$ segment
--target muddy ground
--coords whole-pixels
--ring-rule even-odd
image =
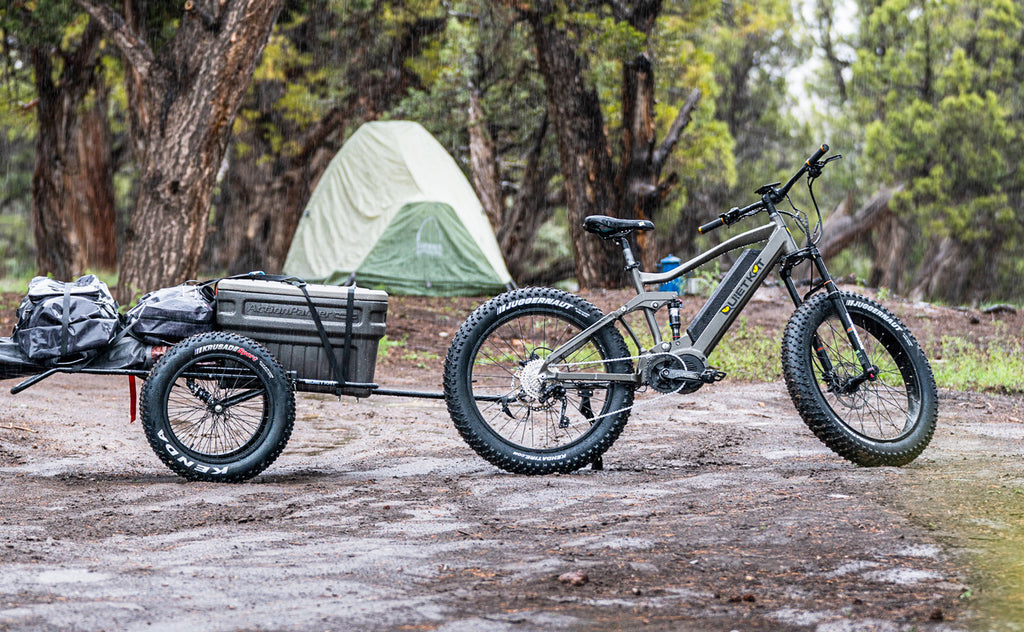
[[[378,396],[361,400],[300,393],[295,430],[286,451],[263,475],[240,485],[190,483],[171,474],[150,450],[139,424],[130,425],[126,378],[59,375],[13,397],[5,381],[0,392],[0,630],[446,630],[709,630],[928,631],[1024,629],[1024,404],[1020,397],[942,391],[938,432],[923,456],[906,468],[859,468],[839,459],[818,442],[798,418],[782,384],[724,381],[687,396],[643,394],[622,436],[604,458],[605,470],[544,477],[508,475],[475,456],[454,431],[442,401]],[[474,300],[392,299],[388,339],[396,342],[379,364],[376,382],[391,388],[439,390],[440,363],[450,337]],[[920,332],[959,327],[981,340],[994,331],[1021,331],[1021,315],[996,316],[897,302],[890,305]],[[787,311],[781,297],[768,288],[744,313],[776,336]],[[598,293],[589,297],[606,308],[622,296]]]

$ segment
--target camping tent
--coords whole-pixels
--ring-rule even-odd
[[[382,288],[392,293],[439,295],[481,295],[501,292],[511,281],[491,227],[473,190],[451,156],[422,126],[411,121],[371,122],[360,127],[334,157],[314,191],[300,221],[284,266],[284,272],[315,282],[342,284],[354,273],[358,285]]]

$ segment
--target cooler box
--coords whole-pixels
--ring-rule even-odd
[[[216,323],[218,329],[240,334],[260,342],[279,360],[286,370],[297,374],[296,391],[335,392],[336,379],[332,372],[327,355],[301,290],[289,283],[243,279],[224,279],[218,283],[216,297]],[[363,398],[371,393],[379,340],[384,336],[388,296],[386,292],[354,287],[307,285],[306,289],[315,305],[337,360],[339,368],[344,372],[345,339],[349,292],[353,292],[347,383],[355,383],[342,389],[342,393]]]

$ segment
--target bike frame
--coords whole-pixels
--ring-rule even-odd
[[[794,239],[782,214],[776,208],[769,192],[762,196],[762,203],[770,218],[769,223],[735,236],[671,270],[660,273],[641,272],[626,237],[618,237],[626,260],[626,267],[637,295],[620,308],[608,314],[554,350],[545,360],[541,373],[546,378],[582,384],[593,383],[625,382],[640,386],[649,360],[659,354],[692,355],[704,362],[734,322],[751,297],[777,265],[781,264],[780,275],[796,307],[808,297],[801,297],[791,277],[792,268],[803,260],[811,260],[823,280],[809,292],[807,296],[824,287],[829,293],[864,370],[865,379],[873,379],[872,367],[838,290],[815,246],[800,248]],[[730,251],[767,241],[761,250],[745,250],[682,334],[674,340],[664,340],[655,315],[656,311],[678,299],[676,292],[648,291],[645,286],[665,283],[676,279]],[[609,373],[565,372],[551,368],[585,345],[595,332],[615,322],[620,322],[635,343],[640,355],[634,373]],[[652,348],[645,351],[624,316],[641,310],[654,341]],[[695,372],[683,372],[686,379],[709,381]],[[818,354],[826,371],[831,370],[831,362]]]

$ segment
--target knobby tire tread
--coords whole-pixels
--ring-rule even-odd
[[[911,423],[913,427],[907,436],[897,441],[874,441],[853,431],[833,412],[821,393],[810,352],[812,333],[836,311],[828,295],[819,294],[803,304],[794,312],[784,332],[781,354],[781,362],[788,391],[802,419],[817,437],[836,454],[860,466],[901,466],[912,462],[928,445],[934,433],[937,415],[937,391],[931,369],[917,341],[900,321],[881,305],[865,297],[848,293],[841,293],[852,316],[869,321],[885,335],[890,336],[906,355],[915,377],[919,382],[921,400],[917,416]],[[901,331],[896,331],[885,320],[866,310],[862,306],[877,310],[900,325]]]
[[[150,445],[162,462],[178,475],[192,481],[238,483],[256,476],[272,464],[281,454],[290,438],[294,426],[295,412],[294,394],[286,372],[278,360],[263,346],[250,338],[226,332],[213,332],[196,335],[174,346],[157,361],[144,383],[140,393],[141,415],[144,430]],[[223,476],[200,472],[179,462],[178,457],[167,452],[166,443],[157,434],[161,429],[173,436],[166,409],[166,391],[171,388],[174,376],[182,366],[190,361],[196,348],[210,344],[231,344],[243,348],[265,362],[273,376],[270,380],[267,396],[275,411],[269,423],[273,426],[282,424],[278,438],[270,445],[261,445],[252,451],[260,455],[243,470],[231,469],[228,474]],[[274,431],[267,431],[268,440]]]
[[[611,395],[611,410],[628,409],[599,421],[600,425],[584,443],[588,445],[562,461],[537,461],[515,457],[511,452],[514,448],[527,453],[531,450],[521,447],[513,448],[501,439],[492,435],[478,412],[467,380],[476,346],[487,329],[498,322],[498,308],[511,302],[539,298],[563,301],[582,311],[585,315],[570,313],[585,327],[604,316],[598,308],[585,299],[563,291],[550,288],[525,288],[508,292],[491,299],[479,307],[468,317],[454,337],[446,357],[443,380],[446,403],[453,422],[460,435],[477,454],[501,469],[515,474],[538,475],[557,473],[570,473],[596,461],[613,445],[625,427],[633,400],[633,388],[623,384],[617,394],[623,396],[618,404]],[[630,354],[621,334],[610,324],[594,335],[600,335],[608,358],[626,358]],[[511,309],[507,320],[514,318],[516,312],[533,307],[526,305]],[[628,368],[618,365],[618,371],[632,371],[630,362]]]

